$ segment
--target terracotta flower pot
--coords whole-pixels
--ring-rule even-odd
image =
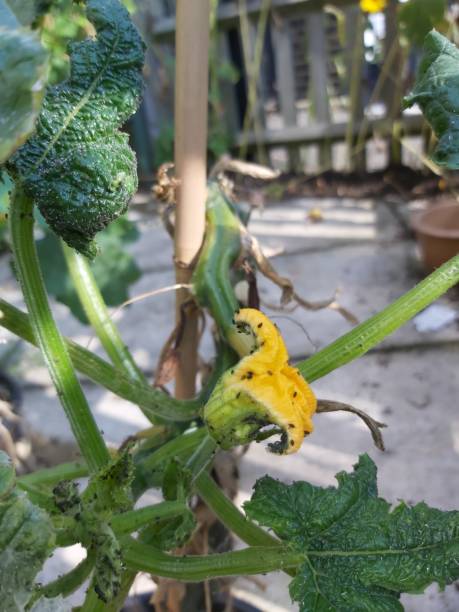
[[[444,263],[453,256],[459,253],[459,204],[452,204],[448,203],[434,206],[425,211],[414,216],[412,222],[421,251],[422,258],[426,270],[431,271]]]

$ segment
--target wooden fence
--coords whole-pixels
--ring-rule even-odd
[[[363,41],[365,18],[354,0],[333,0],[333,9],[323,0],[220,0],[216,16],[216,62],[231,62],[239,70],[240,78],[237,83],[222,82],[220,89],[222,108],[221,118],[233,136],[234,154],[277,163],[294,170],[304,169],[313,152],[316,159],[315,166],[323,170],[343,165],[352,170],[365,170],[367,166],[367,140],[375,137],[386,146],[386,163],[401,161],[401,138],[422,133],[422,119],[420,115],[402,115],[400,109],[403,92],[405,58],[398,44],[395,15],[395,2],[390,3],[386,15],[386,35],[383,67],[376,79],[371,79],[371,69],[379,69],[365,62]],[[160,61],[163,72],[167,57],[172,57],[175,28],[174,2],[169,0],[154,3],[155,9],[149,25],[155,50],[151,71],[155,74]],[[156,76],[150,93],[156,101],[154,111],[156,123],[161,125],[171,120],[172,92],[159,91]],[[379,102],[379,115],[371,113]]]

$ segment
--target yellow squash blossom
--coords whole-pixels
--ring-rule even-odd
[[[360,0],[360,7],[363,12],[372,13],[376,13],[382,11],[386,6],[388,0]]]
[[[271,451],[284,454],[296,452],[300,447],[305,435],[313,431],[313,426],[311,418],[315,411],[317,403],[314,394],[298,370],[288,364],[288,354],[283,340],[277,328],[268,317],[256,309],[247,308],[241,310],[235,315],[233,331],[229,340],[242,358],[236,366],[224,374],[217,385],[204,409],[204,419],[211,434],[222,448],[230,448],[239,444],[244,444],[258,437],[261,428],[271,424],[280,428],[282,432],[280,441],[269,445]]]

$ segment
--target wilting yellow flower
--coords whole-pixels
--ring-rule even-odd
[[[260,429],[270,424],[278,426],[282,430],[281,441],[269,444],[270,451],[285,454],[297,451],[300,447],[305,435],[314,430],[311,418],[315,411],[317,403],[314,394],[298,370],[288,364],[288,354],[283,340],[276,326],[262,313],[255,309],[246,308],[241,310],[235,315],[234,326],[230,341],[242,358],[236,366],[224,374],[217,385],[204,409],[204,419],[211,434],[222,448],[230,448],[239,444],[244,444],[259,437]]]
[[[386,6],[388,0],[360,0],[360,7],[363,12],[372,13],[376,13],[382,11]]]

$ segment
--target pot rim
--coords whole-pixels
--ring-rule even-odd
[[[459,217],[459,203],[445,203],[441,204],[435,205],[423,211],[417,212],[413,214],[411,221],[413,227],[416,232],[425,236],[429,236],[446,239],[459,240],[459,228],[455,229],[444,229],[433,227],[427,222],[427,217],[435,213],[435,211],[456,208],[458,212],[458,219]]]

